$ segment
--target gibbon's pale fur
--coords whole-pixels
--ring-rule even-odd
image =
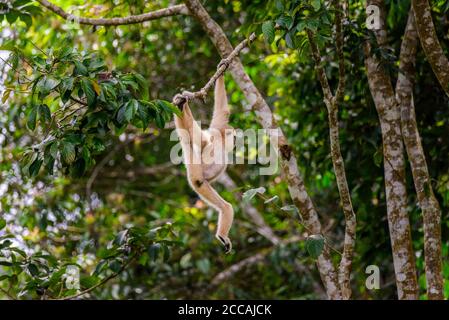
[[[182,117],[175,116],[175,123],[180,140],[187,172],[188,181],[193,190],[207,203],[219,212],[218,223],[216,234],[216,238],[222,243],[227,254],[232,250],[232,244],[228,236],[233,220],[234,213],[232,205],[223,199],[211,185],[226,169],[227,165],[226,157],[228,152],[233,149],[234,129],[228,125],[230,112],[228,104],[223,75],[216,80],[215,86],[214,99],[214,109],[212,118],[209,129],[203,131],[194,118],[187,101],[183,104],[182,111]]]

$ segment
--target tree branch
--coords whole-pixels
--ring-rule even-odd
[[[53,12],[66,20],[71,20],[80,24],[86,25],[107,26],[113,26],[135,24],[170,16],[181,15],[189,15],[189,12],[185,5],[177,5],[162,9],[157,10],[143,14],[130,16],[121,18],[87,18],[75,16],[70,14],[65,11],[60,7],[46,0],[37,0],[40,4],[49,10]]]

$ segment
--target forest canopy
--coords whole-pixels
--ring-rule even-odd
[[[113,0],[0,0],[0,299],[424,299],[449,299],[449,0],[267,0],[178,1]],[[218,128],[233,128],[234,160],[212,185],[215,202],[201,192],[211,181],[187,181],[191,174],[181,162],[181,148],[175,129],[190,110],[203,129],[216,126],[219,101],[229,108],[229,123]],[[233,250],[226,254],[219,237],[227,208],[234,214],[229,235]],[[222,96],[219,84],[223,75],[226,93]]]

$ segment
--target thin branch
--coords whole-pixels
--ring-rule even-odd
[[[309,41],[313,59],[315,63],[315,67],[318,79],[321,85],[323,91],[324,97],[324,101],[327,106],[329,113],[333,107],[333,102],[334,98],[327,78],[325,71],[322,65],[322,59],[320,51],[318,46],[315,40],[315,35],[312,31],[308,29],[307,32],[308,39]]]
[[[340,103],[343,99],[345,89],[346,79],[345,70],[344,49],[343,51],[344,43],[343,20],[343,6],[341,2],[347,2],[345,1],[336,0],[334,2],[336,7],[335,20],[336,28],[335,37],[336,47],[337,57],[338,55],[339,73],[338,84],[335,95],[335,103]]]
[[[221,60],[215,73],[209,80],[203,88],[198,91],[194,92],[184,91],[180,94],[176,95],[173,99],[173,103],[179,106],[187,100],[198,99],[205,99],[205,98],[214,85],[217,79],[224,74],[224,73],[229,67],[234,58],[236,58],[244,48],[246,48],[252,42],[257,38],[254,32],[248,38],[244,40],[236,46],[232,52],[225,58]]]
[[[60,16],[66,20],[70,20],[80,24],[86,25],[107,26],[113,26],[135,24],[170,16],[181,15],[189,15],[189,12],[185,5],[177,5],[162,9],[157,10],[150,12],[142,14],[119,18],[90,18],[78,17],[68,13],[58,6],[46,0],[37,0],[40,4],[49,10]]]

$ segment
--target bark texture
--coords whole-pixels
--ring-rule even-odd
[[[237,57],[230,65],[230,71],[236,83],[240,87],[249,103],[256,114],[263,128],[277,130],[279,137],[279,149],[281,161],[281,167],[283,175],[287,181],[290,194],[294,203],[299,209],[304,225],[315,234],[322,234],[322,229],[318,215],[312,200],[306,190],[303,179],[299,171],[296,158],[283,133],[274,120],[271,110],[252,81],[244,70],[243,66]],[[212,19],[198,0],[185,0],[185,4],[191,13],[201,25],[208,35],[222,57],[226,58],[233,50],[232,46],[221,27]],[[329,250],[326,248],[318,259],[317,263],[321,278],[326,289],[327,294],[330,299],[340,299],[342,298],[338,282],[336,270],[333,264]]]
[[[415,71],[415,64],[418,42],[418,38],[413,11],[411,9],[409,16],[400,53],[400,71],[396,85],[396,99],[400,107],[401,113],[401,121],[402,133],[413,177],[416,193],[423,216],[424,234],[424,246],[425,264],[427,287],[428,299],[443,299],[443,285],[441,251],[441,211],[437,200],[433,191],[425,157],[417,124],[413,96],[413,90]]]
[[[444,54],[443,50],[437,36],[432,18],[431,9],[428,0],[412,0],[413,9],[415,16],[417,28],[421,44],[434,72],[446,94],[449,95],[449,61]]]
[[[418,299],[418,287],[414,253],[412,247],[410,223],[407,211],[407,201],[404,150],[402,139],[400,110],[396,100],[390,77],[379,59],[373,54],[370,42],[366,42],[364,46],[365,56],[365,63],[370,90],[378,114],[381,127],[383,144],[384,172],[387,206],[387,212],[396,280],[398,299]],[[366,5],[377,5],[381,11],[381,29],[375,32],[379,46],[385,46],[387,34],[385,24],[384,4],[382,0],[369,0]]]

